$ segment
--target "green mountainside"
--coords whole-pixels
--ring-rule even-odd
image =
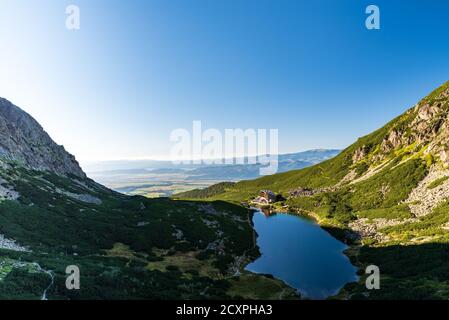
[[[197,198],[212,200],[223,200],[234,203],[246,202],[255,197],[261,189],[269,189],[283,196],[286,200],[274,205],[302,214],[310,215],[337,237],[352,244],[347,254],[360,268],[361,279],[358,285],[350,284],[342,291],[340,298],[394,298],[405,299],[426,298],[449,299],[449,293],[449,172],[449,81],[436,90],[402,115],[389,122],[383,127],[357,141],[334,158],[308,168],[267,176],[254,180],[216,186],[200,191],[188,192],[178,196],[184,198]],[[372,263],[380,267],[382,290],[367,291],[364,287],[364,268]]]
[[[260,255],[251,224],[249,211],[245,208],[224,202],[176,201],[168,199],[150,199],[139,196],[130,197],[114,192],[86,177],[72,156],[52,141],[35,120],[6,100],[0,99],[0,299],[204,299],[257,298],[262,299],[297,298],[295,291],[272,277],[245,272],[242,267]],[[66,268],[73,265],[80,269],[80,290],[66,289]]]
[[[215,299],[245,298],[262,299],[297,298],[295,291],[273,277],[252,274],[243,270],[245,265],[260,255],[251,221],[251,214],[242,203],[252,199],[264,188],[282,195],[274,208],[311,216],[332,234],[350,245],[347,254],[360,270],[360,282],[347,285],[336,298],[357,299],[449,299],[449,109],[449,83],[446,83],[405,113],[371,134],[361,138],[334,158],[308,168],[236,183],[224,183],[205,189],[185,193],[173,199],[149,199],[138,196],[130,197],[112,191],[87,178],[72,155],[54,143],[34,119],[4,99],[0,99],[0,299]],[[379,266],[381,274],[381,290],[366,290],[364,268],[372,264]],[[81,290],[67,290],[66,285],[66,267],[77,265],[81,272]]]

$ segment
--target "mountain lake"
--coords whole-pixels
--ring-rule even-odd
[[[246,270],[260,274],[269,274],[298,290],[302,298],[309,299],[324,299],[337,294],[345,284],[359,280],[356,274],[357,269],[351,263],[348,257],[343,253],[347,246],[332,236],[314,222],[298,215],[279,213],[267,216],[259,211],[254,213],[253,220],[254,228],[258,234],[257,243],[260,249],[261,255],[258,259],[246,266]]]

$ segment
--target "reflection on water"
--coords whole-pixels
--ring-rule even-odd
[[[279,214],[265,209],[260,212],[255,213],[253,219],[254,227],[258,235],[257,244],[260,248],[261,257],[246,267],[247,270],[257,273],[271,274],[275,277],[282,280],[298,290],[303,297],[314,299],[323,299],[336,294],[346,283],[357,281],[356,269],[350,262],[343,252],[347,247],[313,222],[300,216],[287,214]]]
[[[269,208],[263,208],[261,209],[260,209],[265,216],[266,217],[268,217],[276,215],[277,213],[273,211]]]

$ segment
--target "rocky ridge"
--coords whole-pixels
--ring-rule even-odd
[[[44,130],[34,118],[6,99],[0,98],[0,158],[5,162],[13,161],[31,169],[38,170],[45,170],[53,172],[60,175],[73,175],[78,177],[85,178],[86,176],[80,167],[74,156],[68,153],[63,146],[57,145]]]

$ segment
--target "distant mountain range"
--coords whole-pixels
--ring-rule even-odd
[[[115,174],[143,174],[151,172],[153,174],[180,174],[187,175],[186,180],[207,180],[236,181],[244,179],[253,179],[260,176],[259,169],[263,166],[260,164],[233,164],[227,165],[187,164],[175,164],[170,161],[140,160],[123,160],[121,161],[108,161],[87,163],[83,166],[86,171],[96,176]],[[329,149],[316,149],[302,152],[278,155],[278,172],[283,172],[303,168],[331,158],[338,154],[341,150]]]
[[[230,165],[208,166],[201,166],[189,172],[188,179],[210,179],[226,181],[236,181],[246,179],[254,179],[260,177],[260,168],[264,166],[260,164],[245,164],[243,165]],[[337,155],[341,150],[334,150],[318,149],[295,153],[278,155],[278,173],[304,168],[313,165],[331,158]]]
[[[257,164],[210,165],[202,164],[176,165],[169,161],[137,160],[139,161],[113,161],[92,163],[84,166],[88,171],[89,176],[98,182],[119,192],[130,195],[142,195],[148,197],[168,197],[174,194],[199,188],[205,188],[216,183],[227,181],[235,182],[247,179],[254,179],[260,177],[260,170],[263,165]],[[333,157],[338,154],[340,150],[326,150],[321,149],[282,155],[278,155],[278,173],[307,167]]]

